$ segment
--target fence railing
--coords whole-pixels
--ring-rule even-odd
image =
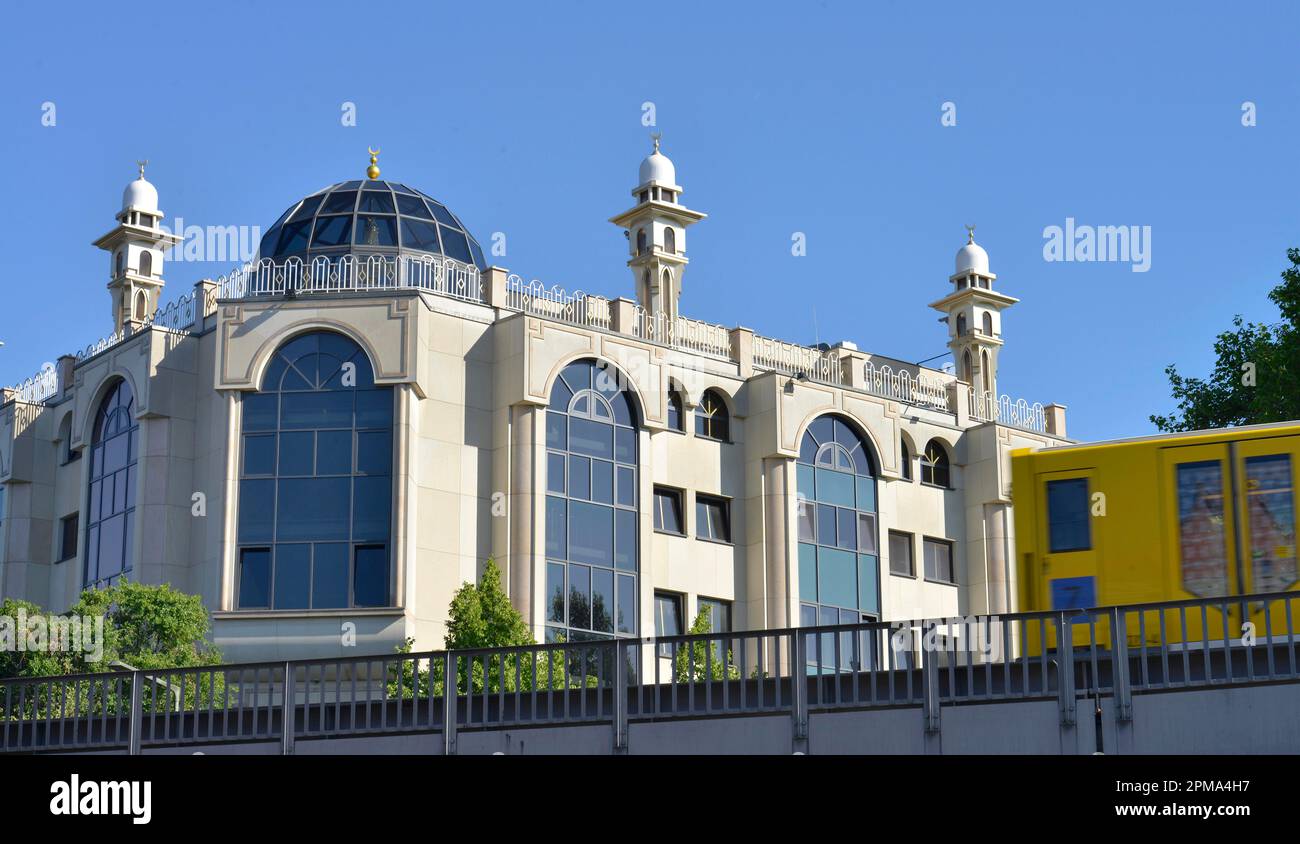
[[[956,411],[952,408],[946,381],[928,377],[921,373],[914,376],[909,371],[902,369],[895,371],[888,363],[878,367],[869,361],[864,366],[865,388],[874,394],[906,403],[951,413]]]
[[[992,421],[1041,433],[1046,432],[1046,417],[1043,405],[1036,402],[1031,404],[1023,399],[1013,400],[1005,394],[996,398],[992,393],[971,391],[970,396],[970,416],[981,421]]]
[[[635,319],[635,336],[660,344],[730,359],[732,355],[730,332],[725,326],[678,316],[674,318],[662,313],[650,313],[638,305],[634,307]]]
[[[828,350],[788,343],[754,334],[753,341],[753,365],[758,368],[776,371],[791,375],[803,375],[812,380],[834,385],[842,385],[844,381],[839,356]]]
[[[105,748],[137,753],[146,747],[277,740],[288,753],[296,740],[417,732],[440,733],[446,750],[454,753],[458,730],[560,724],[610,724],[616,746],[625,746],[629,724],[645,719],[720,717],[787,711],[806,730],[808,712],[904,706],[920,707],[928,729],[938,729],[941,707],[951,703],[1056,700],[1062,724],[1073,724],[1080,696],[1113,696],[1120,718],[1130,717],[1133,693],[1234,684],[1300,681],[1296,632],[1298,591],[1101,608],[563,643],[513,647],[0,680],[0,750],[8,752]]]
[[[609,330],[612,324],[609,300],[604,297],[587,294],[581,291],[569,293],[557,286],[546,288],[538,279],[526,283],[520,276],[510,275],[507,280],[507,308],[541,316],[584,327]]]
[[[308,261],[293,258],[280,260],[266,259],[245,265],[216,280],[212,296],[214,307],[216,299],[259,296],[364,292],[405,288],[418,289],[475,302],[482,302],[482,282],[478,268],[447,258],[433,255],[367,256],[345,255],[338,257],[319,256]]]

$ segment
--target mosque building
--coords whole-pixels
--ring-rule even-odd
[[[997,390],[1003,312],[1018,301],[995,288],[988,255],[969,234],[935,308],[946,322],[951,373],[863,351],[851,342],[806,346],[683,315],[690,291],[687,231],[707,215],[688,206],[673,164],[656,142],[640,167],[628,208],[610,219],[626,236],[633,298],[604,298],[531,283],[489,263],[472,233],[448,207],[414,187],[381,179],[373,154],[366,179],[339,182],[293,202],[267,231],[256,260],[165,301],[165,255],[181,240],[164,229],[158,191],[141,175],[127,186],[113,228],[96,241],[109,265],[109,335],[0,395],[0,593],[64,612],[84,589],[130,579],[198,594],[211,610],[215,641],[229,662],[390,653],[410,636],[418,651],[442,647],[451,596],[492,558],[538,642],[680,633],[705,606],[717,631],[1012,611],[1016,596],[1009,451],[1065,443],[1065,407],[1012,401]]]

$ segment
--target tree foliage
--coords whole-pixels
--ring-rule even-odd
[[[701,640],[677,647],[674,657],[674,672],[679,683],[699,682],[707,680],[740,679],[740,672],[729,647],[724,650],[721,642]],[[706,634],[712,631],[711,606],[702,605],[687,634]]]
[[[1149,418],[1160,430],[1170,432],[1286,421],[1300,418],[1300,248],[1291,248],[1286,255],[1292,264],[1281,272],[1282,281],[1270,291],[1269,298],[1278,308],[1282,318],[1275,324],[1245,323],[1239,314],[1233,318],[1233,329],[1219,334],[1214,344],[1216,361],[1212,373],[1206,378],[1184,377],[1172,363],[1165,369],[1178,410],[1169,415],[1153,415]]]

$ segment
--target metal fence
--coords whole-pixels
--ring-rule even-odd
[[[1295,628],[1297,592],[1089,609],[549,644],[478,650],[444,651],[0,680],[0,751],[13,752],[108,749],[137,753],[155,746],[195,746],[219,742],[278,741],[287,753],[297,740],[424,732],[439,733],[450,754],[461,730],[566,724],[609,724],[617,747],[626,747],[629,724],[651,720],[789,713],[799,736],[812,712],[904,706],[920,707],[927,729],[938,729],[942,707],[958,703],[1056,699],[1063,724],[1072,724],[1080,696],[1113,696],[1119,718],[1131,717],[1133,693],[1298,680]]]

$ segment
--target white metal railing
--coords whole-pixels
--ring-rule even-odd
[[[731,357],[730,330],[722,325],[709,323],[680,316],[672,318],[662,313],[650,313],[637,304],[634,308],[635,318],[634,328],[636,336],[649,341],[706,354],[727,358]]]
[[[829,350],[788,343],[754,334],[753,341],[753,365],[758,368],[778,371],[793,375],[804,375],[813,380],[836,385],[843,384],[843,375],[838,355]]]
[[[1030,430],[1041,433],[1046,432],[1045,410],[1042,404],[1037,402],[1031,404],[1024,399],[1012,400],[1009,396],[1004,394],[997,398],[990,392],[978,392],[972,391],[970,395],[970,416],[981,421],[995,421],[1001,424]]]
[[[192,328],[196,320],[196,293],[192,291],[165,306],[155,311],[151,318],[145,321],[145,325],[151,325],[175,331],[184,331]]]
[[[886,363],[878,367],[868,360],[864,367],[865,389],[873,394],[915,405],[927,407],[951,413],[956,411],[951,405],[946,382],[920,373],[914,376],[909,371],[902,369],[896,371]]]
[[[15,396],[19,401],[29,403],[42,403],[57,393],[59,385],[57,371],[53,364],[46,363],[39,372],[14,387]]]
[[[365,292],[377,290],[413,288],[474,302],[483,302],[481,275],[477,267],[439,256],[365,256],[344,255],[336,258],[319,256],[306,262],[296,258],[277,261],[269,259],[247,264],[216,280],[211,305],[218,299],[236,299],[257,296],[347,292]]]
[[[525,283],[520,276],[512,274],[507,278],[507,308],[546,317],[581,326],[606,330],[610,330],[612,323],[610,301],[604,297],[587,294],[581,291],[574,291],[571,295],[558,286],[546,287],[538,279]]]

